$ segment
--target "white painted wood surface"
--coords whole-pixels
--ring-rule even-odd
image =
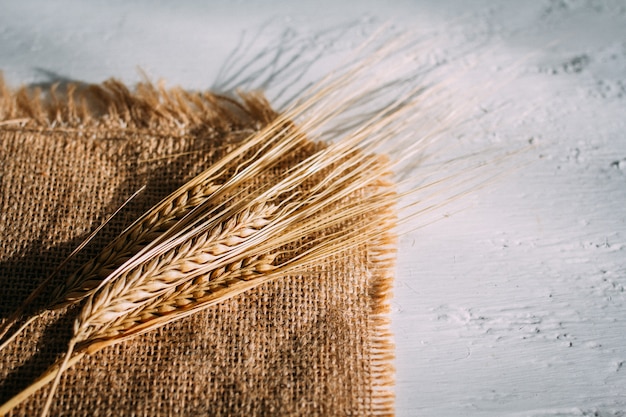
[[[489,94],[484,106],[488,114],[477,121],[482,136],[476,142],[506,147],[532,139],[537,147],[522,156],[529,164],[467,199],[463,211],[402,238],[392,318],[397,347],[397,415],[402,416],[626,416],[626,84],[626,2],[605,0],[473,1],[334,1],[296,2],[279,1],[153,2],[145,1],[76,2],[72,1],[5,1],[0,4],[0,66],[10,84],[51,82],[66,79],[97,82],[113,76],[131,83],[139,80],[138,65],[151,76],[190,88],[211,88],[224,62],[243,38],[245,49],[265,48],[280,35],[312,37],[327,28],[359,22],[369,27],[385,20],[429,38],[423,55],[433,66],[450,59],[465,60],[471,68],[458,84],[458,105],[462,105],[474,86],[484,84]],[[314,80],[337,61],[339,55],[327,52],[305,77]],[[342,52],[361,41],[348,35],[332,44]]]

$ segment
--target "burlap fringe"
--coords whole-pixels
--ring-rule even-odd
[[[179,135],[197,131],[205,127],[212,130],[230,131],[238,126],[249,125],[251,119],[259,128],[275,119],[278,115],[260,92],[239,93],[239,97],[234,98],[207,92],[192,92],[178,88],[166,88],[162,82],[157,86],[149,82],[138,83],[133,92],[119,80],[111,79],[99,84],[54,84],[47,88],[25,86],[15,90],[9,88],[0,72],[0,128],[6,129],[35,130],[53,129],[57,130],[143,130],[162,135]],[[395,214],[390,212],[384,223],[376,226],[385,231],[369,248],[371,255],[369,265],[372,276],[369,332],[372,351],[371,371],[373,376],[372,409],[376,416],[395,416],[394,373],[394,346],[389,315],[396,255]]]
[[[207,127],[216,130],[229,131],[251,120],[257,121],[259,128],[274,119],[277,115],[263,95],[257,92],[241,94],[235,98],[208,92],[191,92],[178,87],[166,88],[162,82],[157,86],[148,81],[138,84],[133,92],[119,80],[111,79],[99,84],[53,84],[48,88],[24,86],[16,90],[9,89],[0,72],[0,126],[6,127],[17,126],[23,129],[33,128],[80,129],[107,128],[107,130],[128,129],[154,130],[161,134],[184,133]]]
[[[395,269],[397,249],[397,235],[393,232],[395,229],[396,213],[389,212],[382,215],[384,220],[377,227],[385,231],[368,247],[368,251],[371,255],[369,265],[372,271],[370,319],[369,332],[372,351],[372,357],[371,366],[374,383],[372,397],[372,408],[374,415],[390,417],[395,415],[395,394],[393,390],[395,379],[395,370],[393,363],[395,356],[395,347],[391,330],[390,309],[390,301],[392,297],[393,277]]]

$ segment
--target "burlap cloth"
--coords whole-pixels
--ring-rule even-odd
[[[51,416],[289,415],[393,415],[392,374],[392,349],[386,316],[393,256],[386,245],[390,233],[378,241],[328,260],[314,276],[287,276],[245,293],[198,314],[87,357],[65,373],[54,399]],[[0,82],[0,320],[4,320],[27,296],[99,224],[139,187],[147,183],[146,191],[132,201],[65,269],[76,269],[147,209],[184,183],[276,115],[261,98],[249,97],[243,105],[209,94],[202,95],[144,87],[133,93],[113,82],[101,87],[82,87],[72,94],[49,93],[40,101],[32,91],[10,92]],[[66,350],[76,309],[48,314],[29,328],[0,355],[0,403],[5,402],[47,369]],[[14,411],[13,415],[38,415],[48,392],[44,388]],[[312,144],[289,157],[283,168],[293,165],[321,145]],[[380,213],[369,213],[371,224],[377,224]]]

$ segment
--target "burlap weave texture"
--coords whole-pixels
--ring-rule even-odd
[[[333,257],[311,273],[277,279],[195,315],[87,357],[63,376],[50,414],[55,416],[284,415],[379,415],[392,413],[391,396],[387,390],[391,376],[388,324],[383,314],[386,310],[391,260],[381,242],[372,243]],[[54,116],[49,108],[45,123],[32,114],[29,121],[17,120],[28,115],[26,103],[0,117],[0,136],[0,320],[5,319],[47,275],[60,264],[82,239],[142,185],[148,185],[65,269],[69,271],[80,266],[147,209],[201,171],[274,116],[270,108],[259,102],[243,108],[220,103],[214,116],[193,118],[201,110],[182,111],[175,123],[164,123],[161,114],[142,124],[146,114],[125,116],[106,107],[88,123],[71,122],[69,113],[57,117],[67,123],[53,124]],[[0,359],[0,402],[6,401],[52,364],[65,351],[76,309],[47,314],[9,346]],[[14,415],[37,415],[45,400],[45,389],[14,411]],[[322,145],[310,144],[285,160],[280,169],[288,169]],[[372,212],[370,221],[375,225],[381,213]],[[124,117],[136,123],[120,123]]]

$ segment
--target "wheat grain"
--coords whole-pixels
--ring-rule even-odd
[[[277,206],[262,204],[247,209],[225,222],[215,225],[210,231],[203,233],[164,253],[121,274],[86,300],[75,326],[78,331],[75,336],[80,341],[96,330],[108,327],[116,319],[142,307],[156,298],[160,297],[169,290],[190,280],[199,269],[204,268],[214,269],[219,267],[218,263],[230,258],[230,254],[239,253],[237,246],[254,235],[271,221],[271,217],[277,210]]]
[[[52,290],[52,294],[47,308],[56,309],[81,301],[101,285],[108,275],[178,222],[193,209],[209,199],[214,192],[219,189],[219,185],[206,180],[198,183],[191,183],[186,187],[182,187],[173,194],[154,207],[113,240],[100,254],[85,264],[73,274],[68,277],[66,281]],[[61,269],[60,267],[37,288],[3,325],[0,329],[0,338],[4,335],[19,318],[27,304],[33,300],[46,287],[51,278]],[[32,317],[0,346],[0,351],[6,346],[30,323],[37,318],[41,311]],[[83,243],[85,244],[95,235],[93,234]],[[79,250],[75,250],[70,257]]]
[[[276,269],[273,263],[277,257],[274,253],[264,255],[247,257],[239,261],[231,263],[224,267],[213,270],[210,274],[203,275],[178,286],[137,310],[116,319],[103,330],[92,336],[92,340],[111,340],[122,337],[137,327],[159,319],[185,307],[191,307],[200,303],[221,289],[227,288],[241,281],[250,281]]]
[[[197,185],[166,201],[155,209],[150,211],[141,221],[135,224],[121,234],[98,255],[70,276],[63,285],[58,287],[53,293],[51,308],[59,308],[84,298],[92,291],[99,286],[104,279],[134,255],[179,221],[194,208],[209,198],[220,186],[211,183]]]

